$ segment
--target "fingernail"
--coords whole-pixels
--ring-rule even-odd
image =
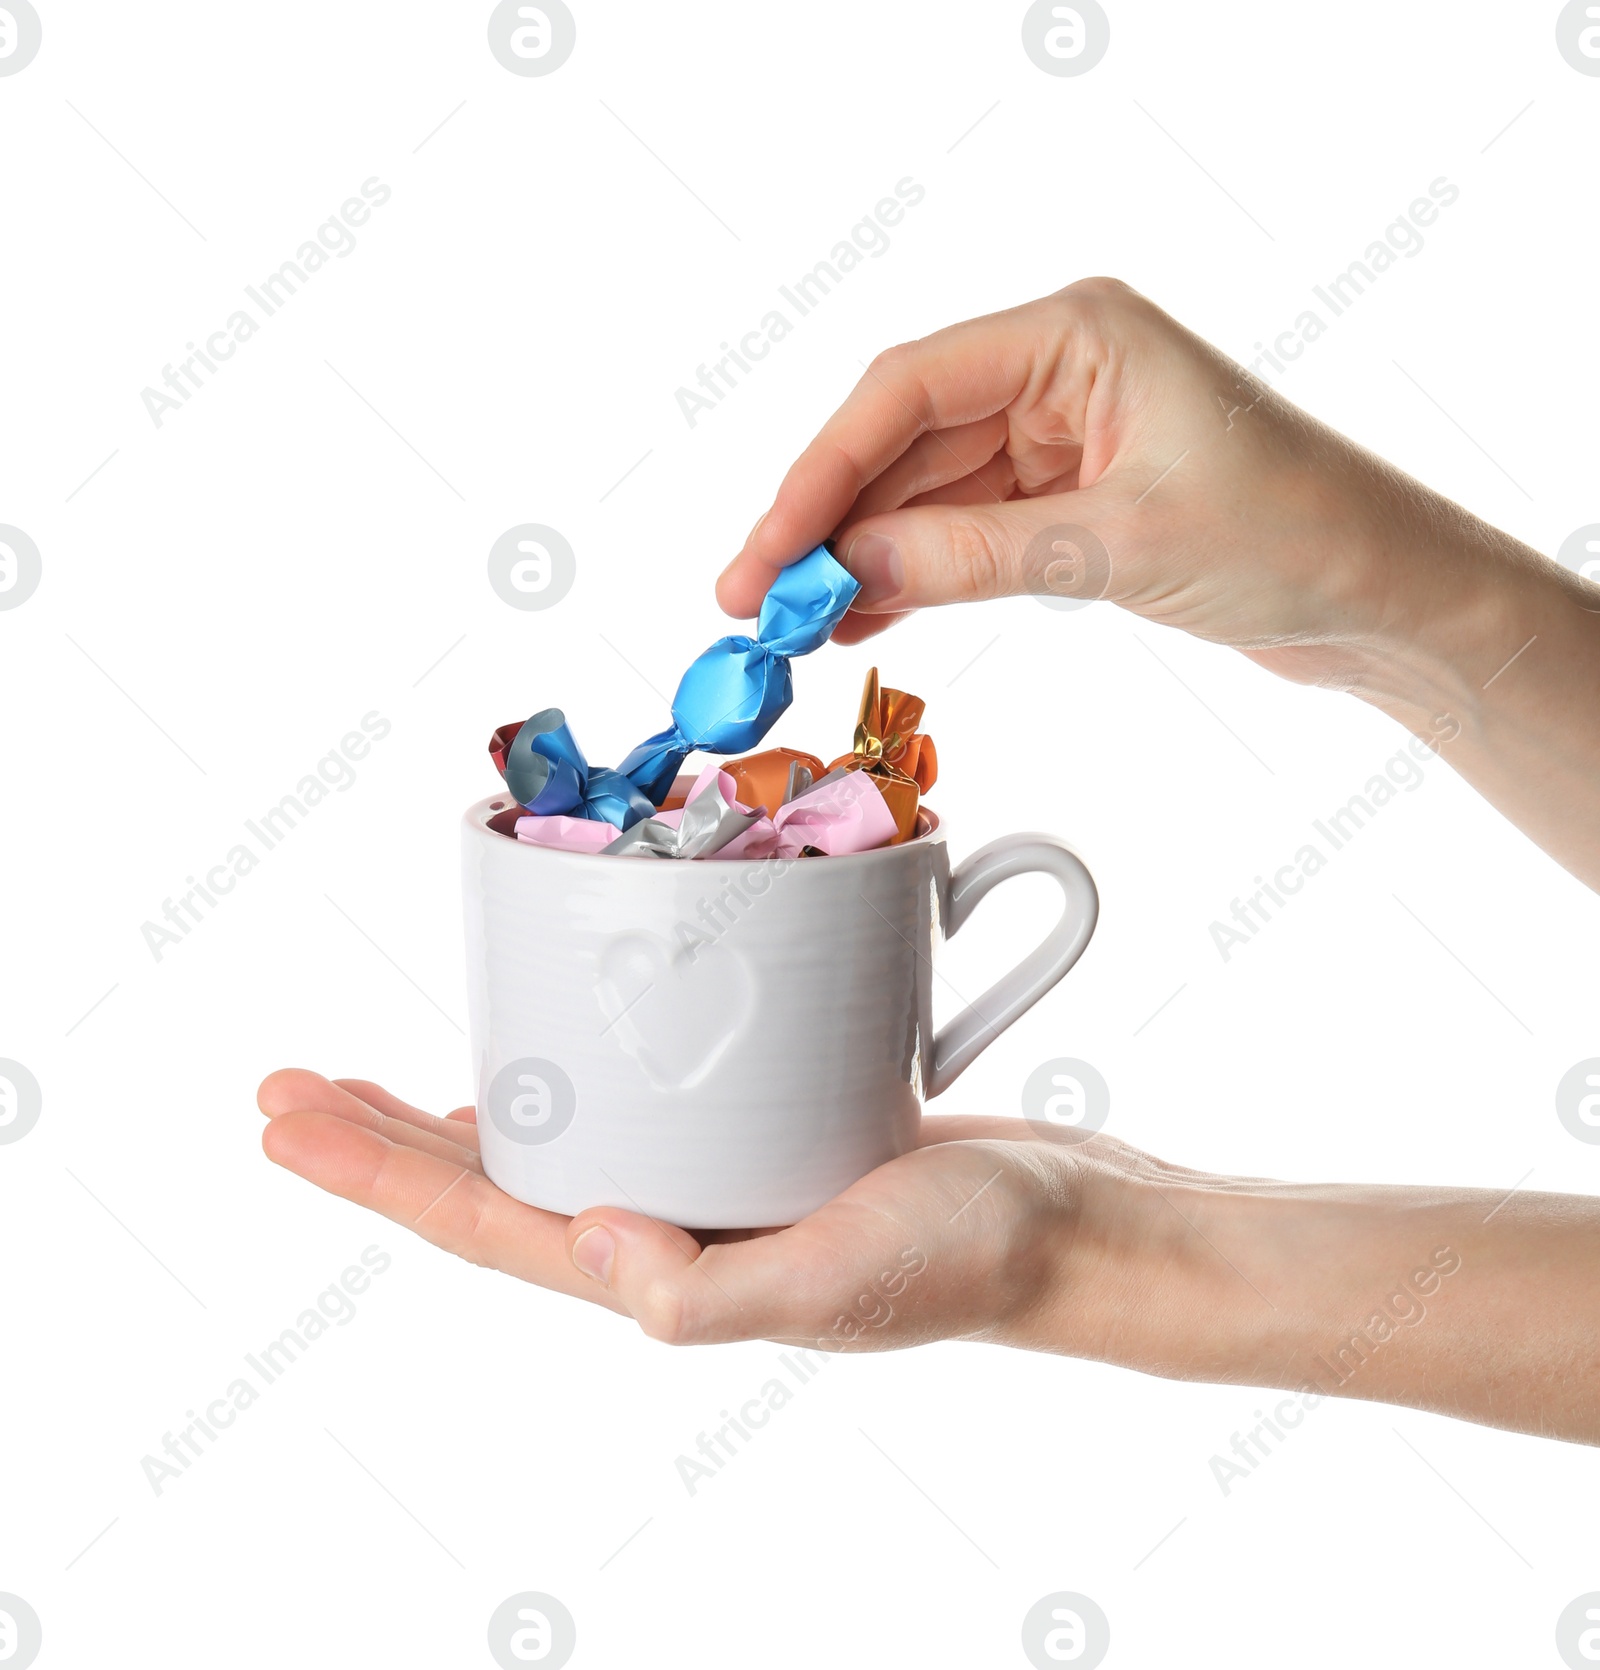
[[[897,598],[904,587],[904,565],[895,540],[881,533],[867,533],[855,537],[846,553],[845,566],[862,587],[855,606],[869,606]]]
[[[748,545],[755,537],[770,512],[763,512],[753,525],[746,537],[745,545]]]
[[[584,1231],[573,1245],[571,1256],[574,1264],[581,1272],[608,1287],[615,1253],[615,1241],[610,1232],[600,1225]]]

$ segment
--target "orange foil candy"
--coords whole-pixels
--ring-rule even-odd
[[[739,759],[725,762],[721,768],[734,780],[736,801],[747,807],[765,807],[770,815],[790,798],[789,791],[795,765],[809,775],[798,785],[798,793],[823,775],[823,764],[816,755],[784,747],[776,747]]]
[[[894,689],[880,688],[876,667],[867,674],[852,752],[832,762],[827,769],[865,770],[874,780],[894,816],[898,832],[895,845],[914,834],[920,796],[933,786],[937,777],[937,757],[932,738],[917,731],[926,707],[923,699]]]

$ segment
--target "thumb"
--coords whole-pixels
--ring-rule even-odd
[[[708,1343],[764,1337],[784,1331],[795,1282],[783,1280],[784,1253],[773,1246],[781,1234],[701,1247],[689,1232],[642,1215],[614,1208],[595,1208],[576,1216],[567,1227],[567,1247],[575,1267],[622,1303],[648,1336],[672,1344]]]
[[[862,586],[852,608],[866,614],[899,612],[912,608],[1030,593],[1093,601],[1108,594],[1113,560],[1104,528],[1109,519],[1109,496],[1098,485],[1083,491],[982,504],[921,504],[870,517],[842,531],[837,546],[844,564]]]

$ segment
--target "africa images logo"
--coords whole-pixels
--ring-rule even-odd
[[[42,1093],[38,1081],[30,1071],[18,1061],[0,1057],[0,1145],[15,1142],[28,1134],[37,1122],[42,1109]]]
[[[0,7],[0,76],[9,76],[20,72],[31,63],[39,51],[42,39],[42,28],[39,16],[28,0],[6,0]]]

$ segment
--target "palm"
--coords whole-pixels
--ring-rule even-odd
[[[636,1316],[648,1333],[679,1342],[768,1337],[831,1349],[864,1349],[991,1332],[1025,1305],[1037,1286],[1029,1254],[1042,1240],[1028,1217],[1040,1193],[1034,1185],[1041,1160],[1065,1162],[1069,1152],[1036,1140],[1023,1122],[972,1118],[925,1118],[920,1148],[878,1169],[803,1221],[782,1231],[715,1231],[701,1236],[609,1207],[572,1219],[519,1202],[496,1187],[483,1172],[472,1109],[439,1119],[403,1102],[375,1084],[285,1069],[264,1081],[258,1099],[271,1121],[262,1139],[268,1158],[327,1190],[382,1214],[463,1259]],[[570,1249],[579,1236],[602,1222],[619,1244],[616,1275],[608,1288],[575,1268]]]

